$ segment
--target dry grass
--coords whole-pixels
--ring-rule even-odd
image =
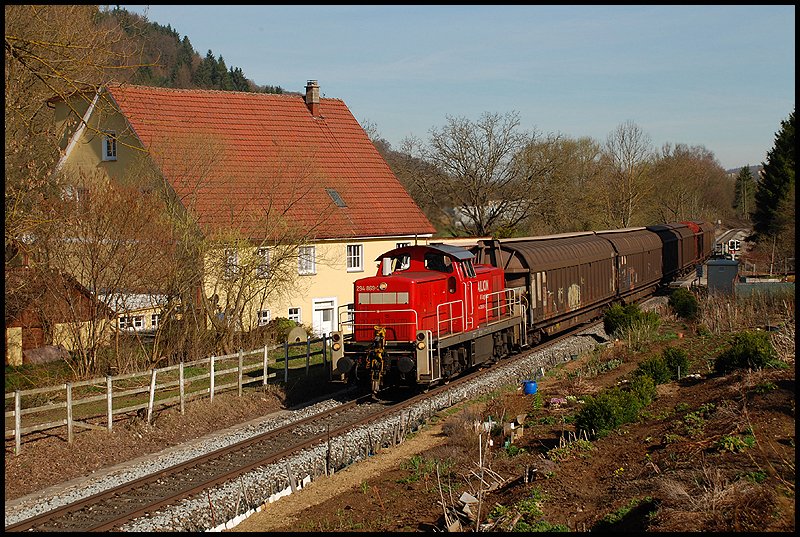
[[[774,511],[776,504],[775,492],[768,488],[746,480],[729,481],[721,470],[704,466],[700,471],[692,473],[680,481],[673,479],[664,479],[661,484],[664,500],[649,531],[685,531],[688,527],[695,531],[762,531],[765,515]]]

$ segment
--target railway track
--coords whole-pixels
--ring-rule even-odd
[[[355,428],[379,421],[413,406],[471,382],[496,368],[478,370],[421,394],[396,402],[376,401],[367,396],[347,402],[334,408],[258,435],[247,440],[215,451],[174,466],[4,527],[6,531],[117,531],[126,523],[152,513],[190,497],[195,497],[216,486],[233,480],[259,467],[278,463],[283,459],[310,447],[328,444],[329,457],[331,440]],[[512,364],[530,354],[555,345],[581,330],[574,330],[525,352],[502,361],[500,365]]]

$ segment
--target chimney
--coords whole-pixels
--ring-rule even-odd
[[[319,86],[316,80],[307,80],[305,102],[311,113],[315,117],[320,116]]]

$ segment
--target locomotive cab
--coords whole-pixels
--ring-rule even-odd
[[[407,246],[390,251],[380,257],[376,275],[358,280],[354,283],[354,303],[351,308],[340,312],[340,324],[346,333],[333,335],[343,342],[332,347],[334,372],[350,380],[369,381],[374,393],[388,385],[426,385],[453,377],[469,367],[510,351],[511,341],[501,343],[496,351],[495,337],[486,327],[513,318],[520,322],[513,294],[504,289],[503,270],[487,265],[474,265],[474,254],[462,248],[438,244],[423,246]]]

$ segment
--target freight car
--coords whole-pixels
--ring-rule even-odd
[[[683,273],[711,254],[714,230],[701,221],[636,228],[508,239],[482,239],[469,248],[440,244],[400,247],[381,256],[378,274],[354,282],[354,304],[340,310],[339,323],[343,330],[332,334],[332,375],[345,380],[358,380],[369,384],[373,392],[392,385],[426,386],[452,378],[479,365],[494,362],[544,338],[600,317],[604,309],[614,303],[629,303],[654,293],[660,285]]]

